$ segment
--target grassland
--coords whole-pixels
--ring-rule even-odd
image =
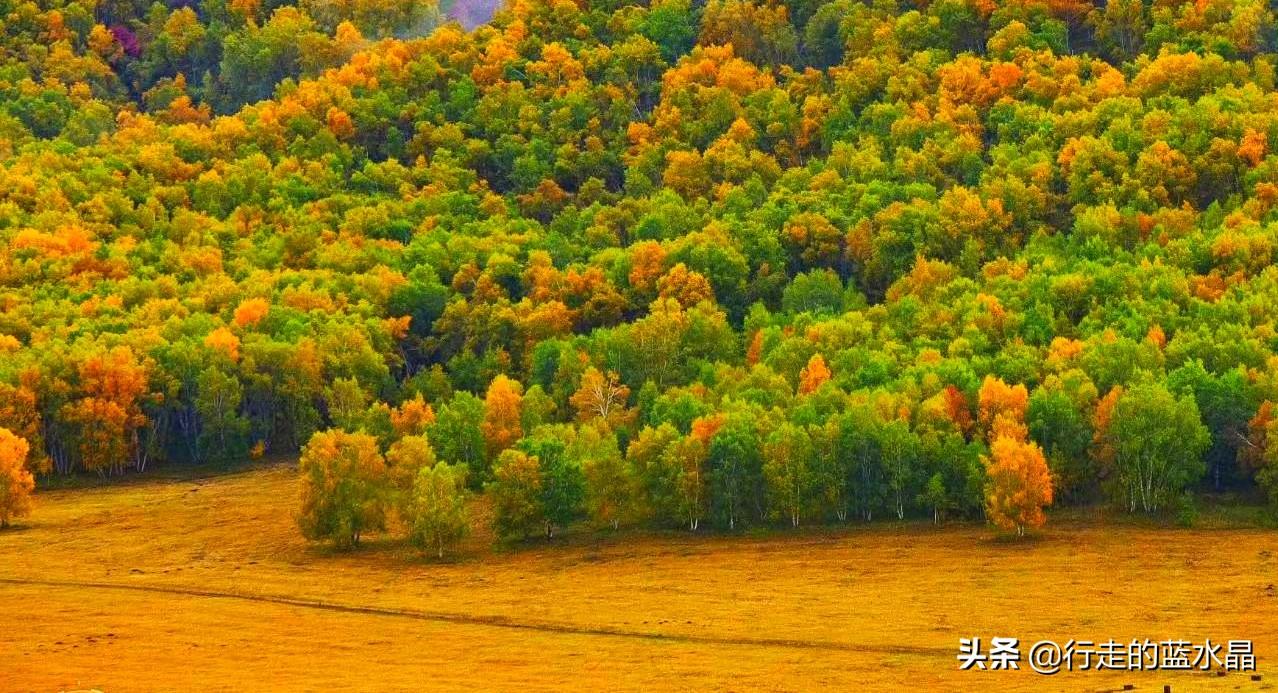
[[[1080,518],[1057,522],[1034,542],[1008,544],[976,526],[878,525],[845,530],[744,536],[580,535],[555,544],[491,550],[492,536],[478,530],[452,562],[429,562],[399,542],[374,541],[352,555],[306,545],[291,522],[296,478],[290,467],[277,465],[219,477],[151,479],[102,488],[56,490],[40,494],[34,518],[0,537],[0,691],[267,690],[1031,690],[1100,691],[1135,685],[1137,690],[1251,690],[1271,688],[1278,677],[1278,534],[1262,529],[1168,529]],[[1081,673],[1044,677],[1028,672],[959,672],[955,660],[959,636],[1042,638],[1254,638],[1263,679],[1203,674]]]

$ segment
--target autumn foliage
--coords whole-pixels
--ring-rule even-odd
[[[993,442],[986,463],[987,484],[986,489],[986,512],[991,521],[1002,530],[1022,536],[1025,532],[1042,526],[1045,522],[1044,507],[1052,504],[1053,498],[1052,480],[1042,450],[1034,443],[1028,443],[1004,435]]]
[[[377,448],[376,440],[366,434],[335,431],[316,434],[303,450],[299,462],[301,489],[299,524],[305,536],[312,539],[329,539],[339,547],[358,546],[361,536],[385,528],[389,501],[385,461]]]
[[[29,448],[27,441],[15,435],[7,429],[0,427],[0,528],[7,527],[13,519],[28,515],[31,510],[31,494],[34,488],[34,479],[26,465]]]
[[[816,354],[811,357],[806,365],[800,373],[798,392],[801,394],[812,393],[831,378],[831,373],[824,360],[820,354]]]
[[[882,3],[738,0],[595,3],[519,0],[471,32],[440,20],[430,2],[133,3],[35,0],[1,7],[0,152],[0,425],[29,442],[25,468],[34,474],[119,476],[163,465],[302,455],[310,479],[308,534],[350,542],[379,525],[381,504],[407,515],[421,470],[448,464],[422,482],[436,530],[452,483],[492,497],[501,534],[552,533],[575,522],[727,527],[884,517],[981,518],[990,469],[1034,469],[1043,458],[1063,503],[1105,503],[1137,513],[1188,507],[1200,489],[1258,498],[1278,475],[1267,402],[1278,402],[1278,259],[1275,54],[1278,19],[1267,3],[1018,1]],[[1026,528],[1047,496],[1021,493],[999,476],[996,505]],[[393,499],[329,502],[329,478],[362,479],[351,488],[377,487],[388,476]],[[1167,419],[1193,439],[1179,446]],[[437,554],[441,535],[421,529]]]

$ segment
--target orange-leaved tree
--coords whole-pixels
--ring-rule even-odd
[[[822,355],[818,353],[812,356],[800,373],[798,391],[801,395],[816,391],[821,385],[830,380],[832,375]]]
[[[255,325],[265,318],[270,309],[270,303],[263,298],[251,298],[243,301],[234,310],[233,319],[235,324],[240,327],[247,327]]]
[[[31,508],[30,496],[34,488],[34,479],[26,464],[29,446],[27,441],[4,428],[0,428],[0,528],[7,527],[11,519],[28,515]]]
[[[986,512],[991,521],[1003,531],[1023,536],[1026,529],[1041,527],[1045,521],[1043,508],[1053,502],[1053,488],[1050,472],[1041,448],[1035,443],[1021,440],[1008,436],[1000,436],[991,445],[990,454],[984,457],[987,472],[986,495]]]
[[[1009,385],[1002,380],[991,375],[987,375],[981,386],[978,397],[980,423],[991,443],[1004,436],[1023,441],[1027,436],[1025,417],[1028,407],[1028,391],[1023,384]]]
[[[132,452],[139,452],[138,430],[149,422],[142,410],[142,401],[148,390],[149,360],[137,358],[130,347],[121,346],[93,354],[79,364],[78,371],[83,397],[63,406],[62,418],[78,427],[78,450],[83,468],[101,473],[122,474]],[[145,457],[140,454],[134,462],[139,471],[144,471]]]

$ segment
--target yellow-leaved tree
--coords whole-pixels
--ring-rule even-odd
[[[364,433],[352,433],[338,429],[316,432],[303,449],[299,462],[301,485],[301,509],[298,521],[304,537],[313,540],[331,540],[335,545],[345,548],[356,546],[363,534],[384,529],[390,497],[387,468],[375,437]]]
[[[34,478],[26,466],[29,445],[27,441],[5,428],[0,428],[0,528],[8,527],[11,519],[28,515],[31,509],[31,494],[34,489]]]
[[[481,428],[489,451],[490,459],[496,459],[500,453],[515,443],[523,434],[521,419],[521,412],[523,395],[521,383],[499,374],[491,383],[486,393],[484,418]]]
[[[800,372],[798,390],[800,394],[815,392],[821,385],[830,380],[832,375],[822,355],[818,353],[813,355],[809,360],[807,364]]]
[[[1003,531],[1023,536],[1026,530],[1041,527],[1046,520],[1043,509],[1053,502],[1053,488],[1050,472],[1041,448],[1036,444],[1008,436],[1000,436],[991,445],[990,454],[984,457],[987,472],[986,495],[986,512],[991,521]]]
[[[620,382],[616,373],[610,372],[606,375],[591,365],[582,376],[579,389],[568,399],[577,412],[578,422],[587,422],[597,419],[603,420],[610,428],[615,429],[628,423],[633,419],[633,412],[628,412],[626,406],[630,391],[628,387]]]

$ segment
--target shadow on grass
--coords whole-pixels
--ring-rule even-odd
[[[278,469],[296,465],[297,459],[291,455],[277,455],[258,460],[239,460],[230,462],[184,463],[157,464],[144,472],[129,472],[121,476],[105,476],[83,472],[77,472],[67,476],[45,475],[37,478],[36,494],[53,491],[90,490],[109,488],[123,488],[161,483],[200,481],[270,469]]]
[[[984,543],[992,547],[1015,549],[1031,548],[1042,545],[1054,543],[1060,538],[1051,533],[1043,531],[1028,532],[1024,535],[1019,536],[1014,533],[992,532]]]
[[[339,546],[329,542],[308,542],[302,553],[306,558],[319,561],[340,562],[348,559],[362,562],[369,559],[382,560],[393,563],[415,566],[442,566],[463,565],[480,561],[492,555],[492,551],[485,547],[472,546],[464,543],[454,548],[446,549],[442,557],[438,556],[437,550],[429,547],[421,548],[414,545],[404,537],[392,532],[387,532],[361,538],[359,545],[348,547]]]

